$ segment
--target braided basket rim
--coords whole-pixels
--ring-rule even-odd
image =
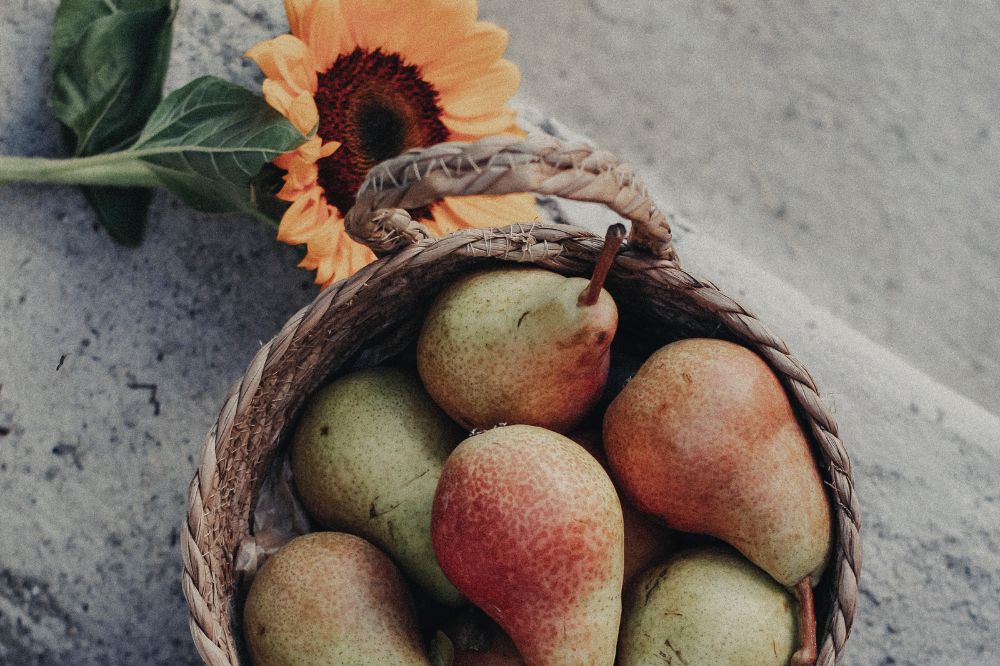
[[[424,238],[373,263],[351,277],[333,284],[290,318],[274,338],[260,348],[241,379],[231,388],[217,420],[206,437],[199,465],[190,484],[186,518],[181,530],[182,588],[188,605],[190,630],[197,650],[206,664],[213,666],[240,665],[240,637],[233,635],[232,614],[236,582],[232,579],[236,555],[234,537],[219,525],[219,508],[235,503],[242,507],[238,522],[246,533],[250,519],[250,500],[260,480],[243,478],[260,472],[260,464],[245,466],[252,449],[243,423],[253,411],[289,400],[291,380],[269,375],[292,355],[295,366],[320,360],[301,350],[325,327],[338,327],[343,310],[365,300],[381,286],[406,277],[407,273],[448,261],[456,261],[456,271],[472,270],[486,259],[533,264],[563,273],[582,273],[592,264],[603,243],[595,234],[571,225],[532,225],[461,231],[438,238]],[[785,343],[751,312],[713,285],[686,272],[672,259],[657,258],[628,245],[617,257],[609,279],[638,289],[653,300],[663,293],[718,319],[727,330],[766,360],[785,385],[788,396],[801,414],[831,496],[834,519],[833,555],[827,569],[831,605],[825,626],[820,626],[818,666],[839,664],[855,615],[861,560],[860,517],[849,455],[838,436],[836,423],[804,365],[792,355]],[[276,436],[262,444],[269,459],[279,446]],[[271,395],[261,388],[266,374],[273,390]]]

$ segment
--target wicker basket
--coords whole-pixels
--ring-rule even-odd
[[[437,292],[463,273],[504,262],[529,262],[570,276],[590,273],[604,240],[585,230],[569,225],[516,225],[501,229],[470,229],[433,239],[405,213],[448,195],[530,192],[603,203],[634,223],[630,241],[617,257],[606,285],[618,304],[621,321],[616,342],[644,355],[674,339],[696,336],[724,337],[749,347],[766,360],[781,379],[812,444],[834,508],[834,557],[816,591],[819,652],[818,665],[831,666],[839,661],[855,614],[860,555],[859,516],[849,460],[832,418],[807,370],[762,322],[712,284],[681,270],[672,246],[669,224],[630,170],[607,153],[578,145],[565,147],[548,136],[534,136],[526,140],[491,139],[472,144],[446,144],[406,153],[373,169],[347,219],[348,231],[383,258],[328,288],[298,313],[255,355],[242,379],[233,387],[205,443],[201,461],[190,486],[186,522],[182,531],[183,583],[194,641],[205,663],[215,666],[246,664],[237,606],[241,585],[235,566],[238,548],[253,533],[252,514],[263,481],[308,395],[332,375],[379,363],[403,351],[415,340],[424,312]]]

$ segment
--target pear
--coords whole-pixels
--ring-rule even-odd
[[[600,397],[608,374],[609,350],[618,322],[616,303],[602,286],[624,234],[623,225],[613,225],[591,280],[570,278],[540,268],[501,268],[468,274],[444,290],[433,303],[420,333],[417,352],[418,370],[429,393],[450,416],[467,429],[482,429],[509,423],[533,425],[564,433],[581,420]]]
[[[535,666],[612,665],[620,617],[623,567],[623,529],[621,505],[611,480],[595,459],[568,438],[535,426],[517,425],[494,429],[467,439],[457,447],[445,464],[435,497],[432,518],[432,533],[435,552],[445,573],[457,588],[505,629],[526,663]]]
[[[687,666],[786,666],[793,652],[796,632],[794,598],[765,573],[729,548],[704,548],[679,553],[666,563],[655,567],[641,576],[627,598],[623,615],[617,662],[617,666],[645,666],[651,664],[683,664]]]
[[[430,514],[436,486],[444,460],[464,435],[429,398],[414,373],[398,368],[381,367],[356,372],[338,379],[317,393],[308,405],[297,428],[291,449],[291,463],[295,484],[307,512],[324,528],[350,531],[371,540],[391,555],[406,573],[438,601],[454,606],[463,599],[442,573],[434,557],[430,531]]]
[[[801,600],[801,647],[793,663],[808,664],[815,660],[815,619],[812,606],[812,591],[829,558],[831,547],[831,511],[814,457],[778,379],[763,360],[745,347],[715,339],[688,339],[669,344],[652,355],[610,405],[604,418],[604,444],[612,471],[630,500],[641,510],[660,518],[671,528],[708,534],[728,542],[784,586],[794,587]]]
[[[359,666],[380,666],[387,664],[430,666],[424,654],[408,591],[398,570],[386,555],[364,540],[344,533],[316,532],[292,539],[264,564],[252,584],[244,605],[244,631],[251,659],[255,666],[297,666],[336,664]]]
[[[627,503],[622,503],[624,535],[624,566],[623,583],[624,589],[628,589],[635,578],[654,564],[664,561],[676,548],[681,536],[654,521]],[[604,469],[608,470],[607,460],[602,447],[600,433],[589,430],[578,430],[568,436],[580,445],[598,461]]]

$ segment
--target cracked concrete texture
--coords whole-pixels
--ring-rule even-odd
[[[306,274],[294,268],[297,251],[274,243],[271,230],[242,217],[196,214],[162,192],[155,199],[147,244],[135,252],[116,247],[96,228],[80,194],[69,187],[0,187],[0,564],[0,664],[196,664],[179,585],[178,533],[186,492],[205,435],[231,382],[239,378],[253,354],[313,292]],[[780,73],[739,81],[734,70],[739,40],[711,32],[755,7],[763,30],[792,31],[768,3],[693,6],[644,2],[614,10],[633,26],[609,33],[578,3],[533,8],[540,26],[515,24],[515,6],[502,21],[513,30],[512,57],[523,66],[525,96],[608,147],[630,155],[692,221],[679,224],[679,247],[687,266],[748,304],[781,334],[815,374],[842,427],[842,436],[854,460],[863,513],[865,561],[858,618],[844,664],[1000,663],[993,627],[1000,625],[1000,495],[1000,419],[941,386],[815,305],[837,302],[796,279],[797,290],[759,266],[778,272],[783,247],[757,238],[778,224],[742,169],[754,151],[797,167],[766,178],[792,220],[813,189],[782,184],[807,175],[839,147],[817,143],[796,153],[795,141],[807,142],[812,129],[767,147],[780,133],[765,122],[768,98],[786,94]],[[49,27],[56,3],[12,0],[0,16],[0,154],[59,154],[56,126],[45,105]],[[169,87],[207,72],[254,87],[258,74],[239,54],[248,46],[285,28],[280,4],[269,0],[184,1],[178,18]],[[659,65],[635,56],[630,64],[603,55],[627,35],[642,44],[647,16],[654,31],[668,26],[689,52],[688,91],[707,85],[699,74],[719,70],[743,106],[765,105],[750,117],[685,98],[644,98],[655,131],[638,130],[628,121],[640,112],[616,86],[637,72],[654,88]],[[849,78],[847,70],[817,56],[791,87],[824,85]],[[949,165],[963,165],[970,188],[988,177],[971,167],[975,145],[964,146],[945,135],[940,148]],[[618,101],[616,112],[569,99],[587,85]],[[862,166],[842,161],[826,178],[859,179],[872,174],[880,156]],[[852,242],[860,229],[800,238],[801,248]],[[586,206],[566,206],[570,218],[599,229],[607,220]],[[917,186],[888,161],[881,165],[907,184],[895,205],[907,207]],[[832,251],[809,258],[818,276],[838,262]],[[821,108],[853,119],[848,95]],[[688,167],[678,170],[643,159],[665,154]],[[958,254],[952,262],[975,274],[974,254]],[[557,34],[570,25],[589,52]],[[652,148],[665,125],[672,140],[664,151]],[[801,19],[811,6],[800,2],[786,11]],[[762,227],[721,227],[729,217]],[[866,125],[857,124],[855,141],[866,146]],[[705,141],[716,150],[712,160],[697,152]],[[483,2],[484,14],[499,14],[499,3]],[[525,58],[536,50],[548,60],[537,65]],[[887,226],[869,244],[901,231]],[[744,246],[738,255],[717,239]],[[956,304],[967,292],[947,291]],[[863,75],[856,85],[876,86]],[[961,187],[947,196],[968,197]],[[702,102],[718,93],[705,88]],[[957,66],[955,77],[973,76]]]
[[[931,3],[900,0],[874,3],[855,0],[614,2],[608,1],[525,3],[481,0],[481,13],[511,30],[510,58],[522,68],[522,91],[539,106],[641,168],[649,180],[659,180],[674,207],[698,225],[759,262],[877,342],[897,352],[944,383],[995,411],[1000,409],[1000,240],[996,230],[1000,200],[1000,17],[996,2]]]

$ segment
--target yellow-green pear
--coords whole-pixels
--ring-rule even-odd
[[[425,320],[418,342],[417,356],[419,373],[429,393],[453,419],[468,429],[485,429],[501,424],[535,425],[564,434],[580,421],[601,396],[607,377],[610,345],[619,321],[615,302],[602,286],[625,230],[617,224],[609,235],[591,280],[565,276],[539,268],[500,268],[466,274],[439,294]]]
[[[344,533],[316,532],[296,538],[286,544],[264,564],[252,584],[244,605],[244,632],[253,666],[381,666],[388,664],[403,666],[431,666],[423,650],[408,590],[396,567],[386,555],[361,538]]]
[[[654,664],[674,664],[688,666],[787,666],[796,646],[796,614],[794,597],[769,576],[731,549],[710,547],[683,552],[643,574],[627,595],[618,647],[617,666],[646,666]]]
[[[335,381],[315,394],[298,425],[291,450],[291,464],[297,490],[308,513],[324,528],[345,530],[367,538],[390,554],[407,574],[437,600],[454,606],[463,598],[443,574],[435,558],[431,542],[430,518],[434,495],[444,461],[464,435],[431,400],[414,373],[399,368],[381,367],[354,372]]]

